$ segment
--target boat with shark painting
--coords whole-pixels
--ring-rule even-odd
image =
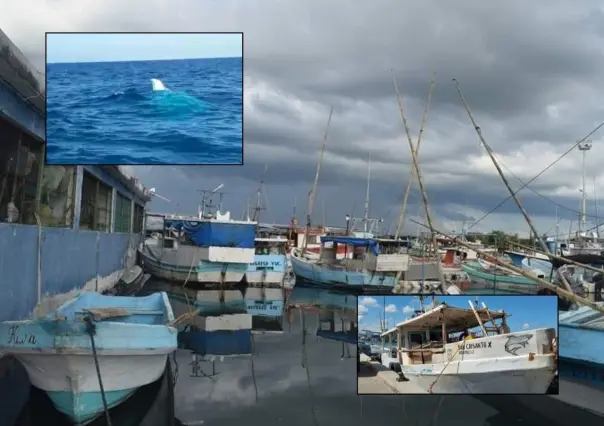
[[[402,373],[408,380],[428,393],[485,394],[546,394],[555,376],[557,369],[556,353],[557,341],[555,328],[545,328],[512,332],[506,322],[508,313],[490,310],[484,304],[482,309],[476,308],[470,300],[470,309],[449,306],[444,303],[401,322],[382,334],[385,339],[391,334],[397,334],[398,357]],[[458,334],[475,327],[481,327],[481,337],[461,341]]]

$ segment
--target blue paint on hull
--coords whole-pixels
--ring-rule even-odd
[[[178,335],[179,347],[190,350],[197,354],[202,356],[211,355],[221,356],[248,355],[252,353],[251,329],[244,329],[242,330],[227,330],[209,331],[191,330],[179,332]]]
[[[100,392],[85,392],[75,396],[72,392],[60,391],[47,392],[47,394],[58,411],[68,416],[77,423],[82,423],[93,419],[103,412],[104,408],[102,397]],[[115,407],[132,395],[136,390],[136,388],[131,389],[105,392],[106,400],[109,408]]]
[[[351,271],[340,268],[332,268],[303,261],[292,255],[291,262],[293,271],[296,276],[312,283],[320,284],[333,287],[360,287],[364,286],[391,289],[395,286],[397,279],[392,273],[386,274],[377,272],[373,273],[368,271]]]

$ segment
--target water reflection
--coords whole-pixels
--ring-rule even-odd
[[[356,296],[296,284],[288,299],[288,311],[283,335],[254,335],[254,355],[250,358],[215,360],[215,375],[210,377],[212,362],[198,364],[201,371],[209,374],[193,374],[192,358],[189,352],[179,351],[176,356],[179,372],[175,389],[176,415],[183,423],[226,426],[239,425],[244,421],[249,425],[283,424],[298,426],[344,424],[348,426],[373,424],[383,422],[416,425],[446,425],[456,418],[466,426],[480,425],[507,426],[520,421],[528,425],[557,425],[568,421],[601,422],[602,418],[560,402],[550,396],[433,396],[415,395],[357,396],[356,351],[354,345],[340,340],[317,337],[315,332],[322,329],[320,320],[329,317],[324,312],[340,312],[334,319],[335,332],[350,331],[342,327],[342,320],[348,321],[350,328],[355,322]],[[302,327],[308,331],[305,339]]]

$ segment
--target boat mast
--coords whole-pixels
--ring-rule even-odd
[[[406,211],[409,194],[415,175],[414,167],[412,165],[409,175],[401,209],[397,223],[395,234],[395,239],[398,239],[404,222]],[[430,104],[435,84],[435,75],[434,73],[429,87],[428,98],[422,118],[419,132],[415,149],[416,155],[419,155],[419,149],[422,138]]]
[[[370,190],[371,168],[371,152],[369,153],[368,168],[367,183],[365,203],[364,220],[364,233],[368,232],[369,211],[370,201]]]
[[[308,243],[308,237],[311,225],[311,220],[314,207],[314,203],[315,199],[317,186],[326,146],[329,129],[331,122],[333,110],[333,105],[330,110],[322,147],[320,153],[315,177],[313,185],[310,190],[308,199],[307,216],[307,222],[305,232],[304,244],[303,248],[302,253],[306,252],[307,247]]]
[[[463,105],[469,117],[482,144],[485,148],[504,184],[510,193],[512,198],[518,207],[525,219],[532,233],[540,244],[545,253],[552,254],[543,238],[540,237],[533,223],[528,214],[520,202],[516,194],[513,190],[495,158],[492,150],[483,137],[481,129],[475,121],[458,84],[456,79],[453,79],[453,82],[459,95]],[[572,293],[572,290],[569,283],[561,275],[561,280],[568,291]]]
[[[261,198],[263,191],[263,185],[265,176],[268,168],[268,164],[266,164],[264,170],[262,178],[261,178],[257,192],[257,201],[256,206],[254,212],[253,220],[254,222],[259,223],[260,213],[261,210],[265,210],[261,206]]]
[[[586,153],[590,150],[592,146],[591,141],[587,140],[578,145],[578,149],[582,154],[582,187],[581,208],[581,212],[579,224],[579,235],[582,235],[582,232],[586,230],[586,202],[587,198],[586,193]]]
[[[599,239],[599,220],[598,203],[596,189],[596,178],[594,175],[593,181],[594,201],[595,216],[596,228],[596,238]]]
[[[431,234],[431,239],[436,255],[436,261],[441,285],[441,289],[444,294],[444,287],[446,284],[440,256],[438,252],[438,245],[432,217],[424,185],[423,184],[420,168],[415,148],[414,148],[406,118],[404,114],[404,109],[397,82],[395,76],[393,76],[393,80],[395,88],[401,120],[408,140],[410,152],[412,156],[413,165],[418,182],[423,206],[426,217]]]

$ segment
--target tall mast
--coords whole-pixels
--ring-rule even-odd
[[[322,147],[320,152],[315,178],[313,184],[309,193],[308,201],[307,214],[307,221],[304,239],[304,246],[302,252],[303,253],[306,251],[308,243],[308,237],[311,225],[311,220],[314,207],[314,203],[315,199],[317,186],[326,147],[329,129],[331,122],[333,111],[333,107],[332,105],[329,115],[325,133]]]
[[[370,150],[369,157],[368,166],[367,183],[365,203],[364,222],[364,232],[367,233],[368,231],[369,209],[370,197],[370,189],[371,167],[371,152]]]
[[[592,145],[591,141],[587,140],[578,145],[578,149],[582,152],[582,185],[581,212],[579,226],[579,233],[581,234],[586,228],[586,202],[587,198],[586,193],[586,153],[590,150]]]

